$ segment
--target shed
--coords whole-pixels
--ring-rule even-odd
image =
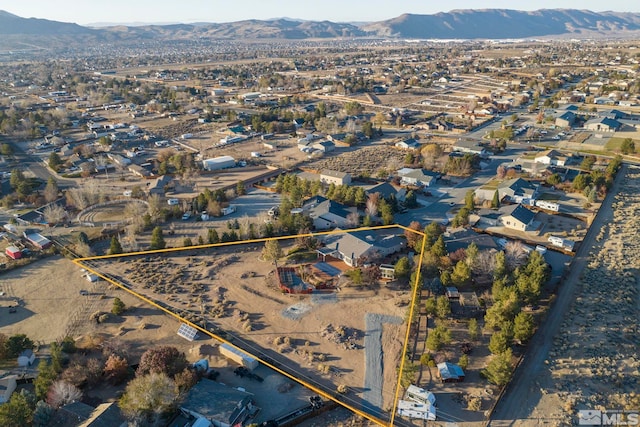
[[[10,258],[16,260],[21,258],[22,256],[22,251],[18,248],[15,246],[8,246],[5,251],[5,254]]]
[[[35,353],[30,349],[25,349],[18,357],[18,365],[21,367],[26,367],[32,365],[35,360]]]
[[[50,240],[38,233],[29,233],[25,232],[24,237],[32,244],[36,247],[42,250],[49,248],[53,244]]]
[[[463,382],[465,377],[463,369],[458,365],[448,362],[438,363],[437,366],[440,378],[442,382]]]

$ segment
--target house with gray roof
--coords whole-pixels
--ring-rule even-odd
[[[499,199],[502,200],[506,198],[514,203],[520,203],[526,199],[534,199],[537,194],[538,189],[538,185],[532,183],[521,178],[514,178],[512,179],[505,180],[497,184],[490,182],[479,188],[475,192],[476,199],[485,200],[492,200],[496,191],[498,191]]]
[[[419,187],[429,187],[435,184],[439,175],[433,172],[423,169],[418,169],[404,168],[397,171],[398,177],[399,175],[401,179],[401,183],[405,185],[413,185]]]
[[[506,206],[500,209],[502,214],[500,217],[500,222],[502,226],[516,230],[523,231],[531,231],[533,228],[533,224],[535,216],[535,213],[519,203],[518,205],[512,205]]]
[[[478,141],[474,140],[458,139],[454,144],[451,149],[455,152],[460,152],[465,153],[476,154],[484,157],[488,155],[489,153]]]
[[[197,418],[203,418],[211,422],[214,426],[221,427],[229,427],[239,425],[244,425],[245,420],[256,414],[260,410],[255,405],[253,401],[253,394],[226,386],[220,383],[206,379],[202,379],[189,390],[180,408],[183,412]]]
[[[573,111],[566,111],[563,113],[555,119],[555,125],[562,128],[569,128],[575,124],[577,116],[576,115]]]
[[[313,221],[314,230],[326,230],[338,227],[341,228],[348,228],[352,226],[350,223],[353,214],[357,214],[357,208],[353,207],[349,207],[340,203],[325,198],[321,196],[317,196],[305,201],[302,207],[303,213],[309,216]]]
[[[413,138],[408,138],[395,144],[395,147],[406,150],[419,150],[421,145],[418,141]]]
[[[373,260],[377,261],[385,257],[403,250],[406,246],[406,240],[399,234],[397,230],[364,230],[323,236],[322,240],[326,248],[330,250],[332,255],[340,259],[348,265],[352,267],[357,267]]]
[[[380,197],[386,200],[392,197],[399,201],[404,201],[406,194],[406,190],[403,188],[397,188],[391,184],[387,182],[383,182],[365,190],[366,195],[378,193]]]

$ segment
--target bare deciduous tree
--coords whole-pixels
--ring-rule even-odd
[[[65,219],[66,215],[65,209],[61,206],[57,204],[51,204],[47,206],[43,209],[43,214],[45,221],[49,224],[57,224],[61,222]]]
[[[356,212],[351,212],[347,217],[347,223],[349,227],[354,228],[358,226],[360,222],[360,217],[358,213]]]
[[[379,197],[380,199],[379,193],[373,193],[368,195],[368,198],[366,204],[366,212],[369,216],[373,217],[377,216],[378,212]]]
[[[47,403],[53,407],[58,408],[66,404],[78,401],[82,398],[82,392],[74,385],[61,380],[57,380],[52,384],[47,395]]]
[[[522,242],[518,241],[509,241],[505,246],[505,255],[507,264],[510,269],[514,269],[520,266],[525,264],[527,260],[527,252],[525,246]]]

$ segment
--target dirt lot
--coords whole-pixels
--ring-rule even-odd
[[[259,257],[262,246],[239,245],[228,248],[218,248],[198,251],[194,250],[159,256],[137,256],[118,261],[98,261],[100,270],[118,276],[136,291],[172,306],[174,310],[197,322],[203,309],[208,319],[208,329],[219,328],[233,333],[232,341],[251,352],[274,360],[289,372],[317,384],[329,392],[334,392],[339,384],[348,386],[347,401],[357,407],[362,407],[366,376],[364,338],[366,332],[365,317],[366,313],[379,313],[403,318],[404,310],[393,303],[398,299],[406,299],[409,292],[395,291],[382,287],[371,289],[342,286],[339,292],[307,296],[282,294],[273,284],[273,264],[260,261]],[[383,388],[380,392],[383,412],[392,406],[396,382],[395,368],[404,336],[404,325],[385,324],[382,332]]]

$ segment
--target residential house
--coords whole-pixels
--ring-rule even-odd
[[[320,172],[320,179],[322,183],[328,184],[332,183],[336,185],[347,185],[351,184],[351,176],[349,173],[331,170],[325,169]]]
[[[565,166],[568,157],[555,150],[551,149],[538,153],[534,159],[534,163],[539,163],[550,166]]]
[[[56,411],[48,425],[60,427],[126,427],[128,423],[121,413],[116,403],[104,403],[95,408],[82,402],[73,402],[63,406]]]
[[[352,217],[358,214],[356,207],[348,207],[342,204],[325,198],[321,196],[317,196],[305,201],[302,207],[303,213],[311,217],[313,221],[314,230],[325,230],[335,228],[347,228],[351,227]]]
[[[460,249],[466,249],[471,243],[475,243],[479,250],[498,250],[498,247],[493,238],[486,234],[479,234],[469,229],[461,228],[456,230],[446,232],[443,236],[444,241],[447,252],[452,253]]]
[[[477,141],[473,140],[466,140],[460,139],[456,141],[452,147],[453,152],[458,152],[474,154],[482,156],[486,156],[490,153]]]
[[[413,138],[410,138],[396,143],[394,147],[406,150],[419,150],[421,146],[421,145],[418,141]]]
[[[311,148],[312,148],[319,151],[323,153],[326,153],[331,152],[335,150],[335,143],[325,140],[326,141],[322,141],[311,144]]]
[[[377,185],[371,187],[365,190],[366,195],[378,193],[381,198],[387,200],[393,197],[398,201],[403,201],[406,196],[406,189],[402,188],[397,188],[388,182],[384,182]]]
[[[369,260],[374,259],[379,259],[398,252],[402,250],[406,247],[406,240],[396,232],[389,230],[364,230],[337,234],[333,234],[322,237],[323,242],[328,249],[333,249],[332,255],[340,259],[346,264],[352,267],[358,267],[364,264]]]
[[[576,121],[577,116],[574,112],[570,111],[566,111],[563,113],[555,119],[555,125],[558,127],[565,128],[569,128],[573,126]]]
[[[220,383],[206,379],[202,379],[189,390],[180,408],[182,412],[198,419],[203,418],[209,421],[216,427],[230,427],[238,425],[244,425],[244,421],[255,415],[260,409],[254,405],[253,394],[234,388],[229,387]]]
[[[502,182],[498,185],[499,199],[502,200],[507,197],[511,202],[518,203],[522,202],[525,199],[534,199],[538,190],[538,185],[532,183],[521,178],[514,178]],[[494,191],[492,191],[490,195],[485,200],[493,200]]]
[[[425,169],[418,169],[404,168],[397,171],[397,175],[401,177],[401,183],[405,185],[411,185],[419,187],[429,187],[435,184],[437,180],[438,176],[436,173],[429,171]]]
[[[161,196],[165,194],[165,188],[169,187],[173,180],[172,176],[166,175],[157,178],[149,185],[148,190],[150,195],[153,194],[161,195]]]
[[[12,394],[15,390],[17,386],[16,375],[11,375],[0,379],[0,404],[8,402]]]
[[[535,213],[524,206],[520,204],[516,205],[512,205],[506,206],[500,209],[501,214],[500,219],[500,223],[505,227],[521,231],[529,231],[533,229],[532,225],[535,217]]]
[[[590,120],[586,122],[584,127],[588,130],[602,132],[615,132],[621,128],[621,123],[615,119],[605,117],[603,118],[595,118]]]

